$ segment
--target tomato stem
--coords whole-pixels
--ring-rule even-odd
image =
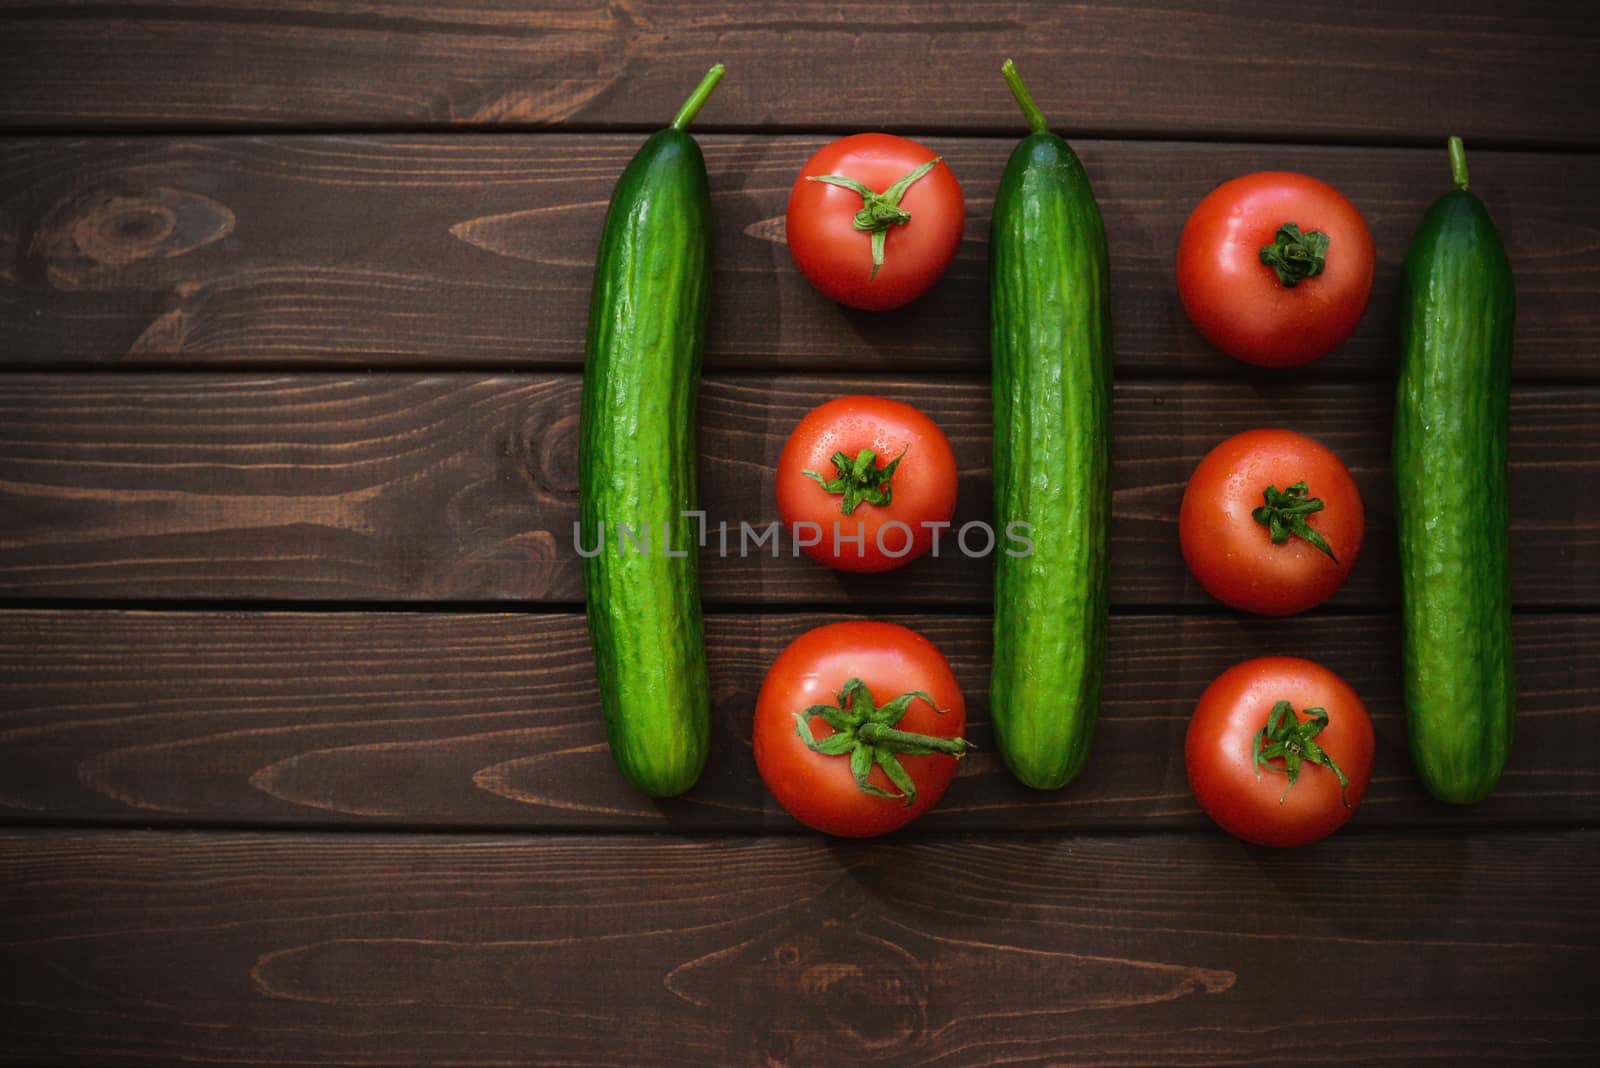
[[[1045,118],[1027,90],[1013,61],[1009,57],[1002,63],[1002,72],[1013,95],[1028,122],[1031,134],[1048,133],[1048,128]]]
[[[1300,481],[1281,491],[1274,485],[1270,485],[1263,491],[1264,505],[1253,510],[1251,518],[1269,530],[1272,543],[1278,545],[1286,544],[1291,536],[1298,536],[1324,553],[1337,564],[1337,557],[1324,537],[1308,524],[1306,517],[1325,508],[1324,502],[1319,498],[1309,498],[1307,482]]]
[[[1278,700],[1270,711],[1266,726],[1255,734],[1252,745],[1252,754],[1257,780],[1261,777],[1261,767],[1287,775],[1288,781],[1279,803],[1283,804],[1289,791],[1296,784],[1302,764],[1307,762],[1325,767],[1332,771],[1340,783],[1341,799],[1346,808],[1350,807],[1346,792],[1349,784],[1348,778],[1332,757],[1313,740],[1329,723],[1328,711],[1320,707],[1304,709],[1305,721],[1298,718],[1290,701]],[[1283,759],[1282,767],[1268,761]]]
[[[681,107],[671,124],[672,129],[681,131],[686,129],[696,116],[708,99],[725,72],[725,66],[719,63],[712,66],[694,91]]]
[[[910,213],[898,205],[912,184],[928,174],[943,158],[935,157],[904,175],[881,194],[855,179],[840,175],[807,176],[807,180],[827,183],[851,190],[863,198],[863,207],[855,214],[852,223],[854,230],[871,234],[872,269],[868,281],[873,281],[883,264],[888,227],[907,224],[911,218]]]
[[[1458,136],[1450,136],[1447,142],[1452,171],[1452,178],[1457,189],[1463,191],[1468,190],[1469,178],[1463,140]]]
[[[907,808],[915,802],[917,786],[898,759],[902,755],[948,755],[959,759],[972,747],[964,739],[907,732],[895,728],[914,700],[923,700],[943,715],[928,693],[918,690],[904,693],[880,707],[875,705],[870,689],[858,678],[852,676],[840,690],[835,705],[815,705],[795,714],[797,733],[809,750],[830,756],[848,756],[857,788],[870,795],[902,801]],[[900,793],[891,793],[871,783],[868,778],[874,766],[881,768]],[[835,731],[818,741],[810,728],[811,721],[820,717]]]
[[[964,739],[917,734],[903,731],[874,722],[868,721],[857,728],[857,739],[863,744],[899,746],[894,751],[899,753],[916,754],[945,754],[959,757],[965,753],[968,746]]]
[[[1259,256],[1262,263],[1272,268],[1284,288],[1293,288],[1306,278],[1320,276],[1325,266],[1330,239],[1326,233],[1315,230],[1303,233],[1298,225],[1293,221],[1284,223],[1277,229],[1273,244],[1260,247]]]
[[[835,452],[831,460],[836,469],[836,478],[826,479],[813,469],[803,469],[802,474],[815,480],[827,493],[843,495],[841,512],[848,517],[863,502],[882,507],[888,507],[892,500],[892,486],[890,481],[898,465],[909,450],[909,444],[899,456],[881,468],[876,466],[876,452],[871,449],[862,449],[854,459],[842,451]]]

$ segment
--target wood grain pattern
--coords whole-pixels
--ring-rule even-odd
[[[1600,747],[1600,506],[1587,490],[1600,472],[1600,123],[1600,25],[1586,0],[1509,5],[1497,0],[1309,0],[1275,10],[1241,0],[749,4],[730,0],[138,0],[0,1],[0,1063],[38,1065],[1059,1065],[1599,1064],[1600,790],[1589,756]],[[985,233],[997,176],[1023,125],[997,74],[1008,53],[1086,160],[1111,234],[1118,362],[1114,614],[1096,754],[1078,783],[1052,795],[1023,790],[998,763],[987,710],[989,564],[957,552],[849,586],[806,559],[737,556],[737,523],[774,520],[771,464],[800,414],[840,392],[880,392],[919,404],[948,430],[962,467],[960,523],[989,514]],[[730,72],[698,123],[715,196],[716,287],[701,413],[705,507],[735,524],[735,558],[705,560],[715,748],[689,796],[654,803],[626,786],[605,751],[573,549],[579,368],[592,258],[608,193],[626,160],[713,60]],[[1506,236],[1518,283],[1512,466],[1520,717],[1510,768],[1492,798],[1465,810],[1432,802],[1412,777],[1400,712],[1387,448],[1399,261],[1414,224],[1446,183],[1442,140],[1464,135],[1479,190]],[[868,613],[914,625],[947,652],[969,698],[974,751],[939,808],[905,835],[867,844],[819,839],[777,810],[755,772],[748,735],[756,689],[777,651],[809,626]],[[1272,167],[1330,179],[1366,212],[1381,253],[1374,298],[1359,332],[1338,354],[1288,375],[1249,374],[1199,340],[1175,299],[1172,250],[1188,209],[1222,178]],[[1350,828],[1306,851],[1252,849],[1213,828],[1189,797],[1181,743],[1195,696],[1225,666],[1268,651],[1313,656],[1348,678],[1371,705],[1379,740],[1374,784]],[[1284,625],[1212,606],[1181,565],[1173,520],[1189,470],[1224,435],[1263,424],[1292,425],[1332,444],[1356,471],[1371,523],[1363,560],[1333,606]],[[781,221],[789,185],[808,154],[835,134],[873,127],[914,134],[944,155],[966,188],[969,227],[953,269],[928,298],[894,315],[850,313],[820,298],[792,268]]]
[[[582,589],[575,545],[578,377],[572,374],[423,376],[397,373],[356,377],[325,375],[9,375],[0,385],[0,597],[579,601]],[[701,401],[702,504],[711,522],[702,583],[712,603],[986,604],[992,563],[943,539],[940,559],[925,558],[896,573],[845,580],[782,543],[741,541],[741,522],[757,531],[778,520],[771,475],[786,435],[808,408],[845,392],[879,392],[919,405],[950,435],[962,473],[956,524],[985,520],[990,510],[988,386],[973,378],[719,375],[707,379]],[[1212,604],[1183,566],[1174,531],[1184,483],[1201,456],[1225,436],[1265,423],[1288,423],[1334,447],[1354,473],[1367,508],[1368,539],[1360,562],[1333,604],[1350,607],[1392,604],[1395,590],[1388,462],[1390,388],[1386,383],[1346,384],[1134,381],[1116,391],[1112,592],[1119,605]],[[1600,606],[1600,572],[1589,565],[1600,524],[1600,499],[1571,490],[1600,476],[1600,390],[1524,387],[1513,391],[1511,448],[1514,594],[1522,606]],[[718,522],[729,523],[728,555],[721,556]]]
[[[595,244],[612,184],[640,140],[635,136],[325,137],[0,141],[0,310],[7,322],[0,363],[71,367],[117,364],[188,366],[579,366]],[[842,310],[815,292],[796,271],[781,238],[788,189],[820,138],[703,136],[713,185],[717,269],[706,360],[727,369],[987,370],[986,240],[993,189],[1015,139],[929,138],[963,182],[969,208],[965,239],[951,271],[928,297],[894,314]],[[1240,377],[1242,368],[1201,341],[1178,304],[1171,264],[1187,211],[1226,177],[1264,168],[1300,169],[1335,183],[1365,212],[1378,244],[1380,265],[1372,304],[1352,341],[1294,377],[1389,377],[1395,356],[1399,265],[1413,228],[1449,178],[1442,147],[1421,150],[1077,141],[1104,211],[1111,249],[1118,373]],[[1520,379],[1600,377],[1600,270],[1590,252],[1600,237],[1600,158],[1472,150],[1473,181],[1500,223],[1516,271],[1519,310],[1514,365]]]
[[[0,68],[8,71],[3,122],[14,127],[259,127],[659,125],[711,62],[725,62],[731,74],[702,121],[709,126],[851,129],[873,124],[988,132],[1016,127],[1018,117],[997,73],[1001,59],[1011,54],[1030,78],[1045,110],[1084,132],[1380,140],[1458,135],[1524,143],[1596,144],[1588,103],[1600,94],[1600,51],[1590,8],[1579,0],[1514,6],[1483,0],[1393,5],[1312,0],[1274,11],[1241,1],[1170,0],[1139,4],[974,1],[879,5],[868,19],[849,6],[806,0],[767,13],[730,0],[667,3],[525,0],[484,6],[461,0],[396,0],[380,5],[284,0],[265,10],[247,0],[40,3],[9,0],[1,6]]]
[[[794,831],[757,777],[749,742],[752,710],[765,670],[790,639],[839,615],[711,615],[707,630],[713,685],[713,750],[700,784],[683,799],[655,802],[634,791],[616,772],[606,748],[584,621],[580,615],[250,612],[0,611],[0,819],[116,822],[553,829]],[[1095,753],[1082,777],[1067,790],[1043,794],[1017,785],[998,761],[988,717],[989,618],[916,615],[892,617],[928,636],[950,658],[969,702],[970,736],[977,746],[939,807],[917,824],[919,831],[974,831],[1210,828],[1190,797],[1183,764],[1183,737],[1195,700],[1213,677],[1239,660],[1270,653],[1313,657],[1355,686],[1374,715],[1379,746],[1373,785],[1349,833],[1401,827],[1592,824],[1600,817],[1600,795],[1588,756],[1600,746],[1600,616],[1519,616],[1515,632],[1520,687],[1518,736],[1504,780],[1490,800],[1466,810],[1430,801],[1412,775],[1400,705],[1397,625],[1391,616],[1308,616],[1286,629],[1278,621],[1225,617],[1114,617]]]
[[[1312,850],[1273,854],[1210,835],[845,844],[804,839],[585,838],[533,839],[33,831],[0,833],[0,1025],[12,1057],[46,1063],[491,1064],[813,1065],[846,1063],[1143,1065],[1572,1064],[1600,1058],[1590,991],[1599,977],[1595,833],[1336,838]],[[1310,972],[1319,976],[1314,996],[1286,997]]]

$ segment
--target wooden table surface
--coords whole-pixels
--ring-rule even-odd
[[[330,2],[0,3],[0,1061],[23,1064],[1302,1065],[1600,1063],[1600,833],[1600,25],[1588,2],[1043,3]],[[1065,791],[1030,793],[1003,772],[988,723],[989,565],[950,556],[862,582],[786,556],[704,561],[715,740],[703,781],[683,799],[653,803],[624,784],[605,750],[572,544],[582,337],[594,246],[609,190],[625,161],[715,60],[729,73],[699,121],[716,211],[715,293],[700,414],[704,507],[736,523],[775,520],[771,465],[799,414],[841,391],[879,392],[922,405],[950,434],[961,466],[959,518],[985,518],[990,490],[985,271],[988,213],[1002,163],[1023,128],[998,73],[1009,54],[1088,166],[1109,228],[1116,324],[1114,602],[1101,728],[1088,771]],[[1401,719],[1388,447],[1400,256],[1423,209],[1447,187],[1447,133],[1467,139],[1474,182],[1505,234],[1519,286],[1510,456],[1520,733],[1500,790],[1469,809],[1431,802],[1412,776]],[[811,625],[861,614],[907,621],[942,646],[965,686],[977,745],[940,807],[909,832],[873,843],[827,841],[793,824],[761,788],[748,743],[754,693],[777,650]],[[1381,256],[1374,298],[1357,335],[1336,354],[1297,372],[1249,373],[1200,341],[1178,306],[1170,263],[1186,211],[1220,179],[1266,167],[1306,170],[1338,184],[1368,216]],[[1314,656],[1350,679],[1374,712],[1379,747],[1371,795],[1346,830],[1300,852],[1253,849],[1215,830],[1189,797],[1181,741],[1195,698],[1230,663],[1267,652]],[[1260,424],[1290,424],[1331,444],[1354,470],[1370,513],[1366,551],[1332,603],[1290,623],[1241,617],[1208,600],[1180,561],[1174,517],[1188,471],[1223,436]],[[970,217],[958,260],[931,296],[895,314],[849,313],[810,290],[782,245],[785,194],[804,158],[832,136],[870,127],[915,134],[942,152],[965,186]]]

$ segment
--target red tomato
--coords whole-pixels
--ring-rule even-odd
[[[956,505],[957,464],[947,438],[932,420],[910,405],[873,396],[853,395],[831,400],[808,413],[793,430],[779,459],[775,480],[779,511],[796,544],[816,560],[845,571],[876,572],[895,568],[927,553],[948,526]],[[870,462],[862,463],[864,450],[872,450]],[[815,528],[796,528],[801,523],[815,524]]]
[[[1176,271],[1179,291],[1185,310],[1202,335],[1227,354],[1247,363],[1270,367],[1296,366],[1317,359],[1343,343],[1357,326],[1368,301],[1375,272],[1375,245],[1360,211],[1331,185],[1309,176],[1287,172],[1261,172],[1230,180],[1208,194],[1190,215],[1180,238]],[[1294,223],[1302,235],[1323,234],[1328,239],[1321,271],[1287,286],[1273,267],[1262,261],[1262,249],[1277,246],[1280,229]],[[1295,276],[1303,268],[1292,266],[1309,246],[1303,241],[1284,244],[1288,274]]]
[[[1364,538],[1364,512],[1360,494],[1347,468],[1331,450],[1314,440],[1281,428],[1243,432],[1220,443],[1199,463],[1188,483],[1180,508],[1179,537],[1183,557],[1198,581],[1213,597],[1235,608],[1267,615],[1288,615],[1321,604],[1339,588],[1356,562]]]
[[[1263,657],[1240,663],[1220,675],[1202,694],[1187,730],[1185,751],[1188,779],[1197,802],[1218,825],[1241,839],[1261,845],[1287,847],[1307,844],[1327,836],[1348,820],[1364,796],[1370,780],[1375,738],[1366,707],[1351,687],[1335,673],[1312,661],[1290,657]],[[1295,748],[1309,755],[1321,754],[1330,766],[1301,757],[1294,785],[1289,784],[1286,755],[1270,755],[1257,768],[1257,735],[1273,721],[1276,707],[1281,714],[1277,733],[1262,739],[1260,752],[1268,754]],[[1326,714],[1326,724],[1318,730],[1316,709]],[[1347,777],[1348,785],[1342,788],[1335,766]]]
[[[753,728],[753,749],[761,777],[780,804],[801,823],[830,834],[853,837],[880,835],[909,823],[937,803],[956,772],[959,754],[964,752],[965,703],[957,681],[945,658],[930,641],[908,628],[884,622],[841,622],[812,629],[792,642],[770,667],[757,700]],[[864,715],[869,699],[877,714],[862,718],[862,738],[839,714]],[[848,730],[836,730],[822,714],[806,715],[821,705]],[[805,727],[819,751],[804,738],[796,715],[807,718]],[[879,762],[872,759],[873,751],[901,750]],[[865,775],[866,790],[856,781],[857,770]],[[926,744],[910,744],[905,737],[924,739]],[[884,729],[904,734],[880,735]]]
[[[926,147],[905,138],[879,133],[863,133],[842,138],[823,147],[805,164],[790,193],[786,219],[787,242],[795,263],[816,288],[836,301],[861,309],[880,310],[902,306],[928,290],[945,272],[957,252],[964,223],[964,200],[961,187],[946,163],[939,161],[909,185],[895,202],[894,189],[921,166],[940,157]],[[812,179],[826,176],[856,183],[877,197],[890,196],[875,212],[875,227],[882,232],[881,265],[874,269],[873,233],[855,226],[869,204],[861,189]]]

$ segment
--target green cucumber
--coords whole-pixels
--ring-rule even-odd
[[[1093,741],[1107,631],[1111,461],[1112,347],[1107,248],[1101,215],[1081,163],[1065,141],[1051,134],[1008,59],[1002,69],[1032,129],[1008,160],[995,198],[990,244],[994,505],[996,527],[1010,534],[1014,524],[1024,523],[1033,548],[1027,556],[996,555],[991,712],[999,751],[1016,778],[1035,788],[1058,788],[1073,780],[1084,767]]]
[[[1515,690],[1511,643],[1507,467],[1510,361],[1514,308],[1513,278],[1502,242],[1482,202],[1467,189],[1468,177],[1460,139],[1448,142],[1456,188],[1431,205],[1413,239],[1404,265],[1400,357],[1393,437],[1393,463],[1402,602],[1404,696],[1410,748],[1415,769],[1427,789],[1440,800],[1465,804],[1488,796],[1500,779],[1514,734]]]
[[[710,284],[710,208],[708,179],[702,152],[686,129],[723,73],[722,65],[713,67],[669,127],[650,137],[623,171],[610,201],[595,268],[589,315],[580,427],[578,534],[590,634],[610,749],[619,769],[636,787],[653,796],[674,796],[692,787],[703,769],[710,742],[710,694],[698,581],[696,499],[695,416]]]

